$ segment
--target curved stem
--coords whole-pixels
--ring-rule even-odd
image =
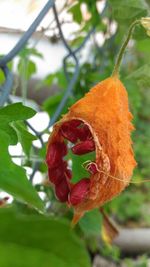
[[[114,69],[112,73],[112,76],[118,76],[121,63],[125,50],[132,35],[134,29],[136,25],[140,24],[141,21],[139,20],[134,21],[132,24],[131,24],[126,38],[118,54],[117,59],[115,64]]]

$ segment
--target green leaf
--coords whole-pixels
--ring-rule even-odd
[[[89,160],[94,161],[95,157],[95,152],[92,152],[85,155],[76,155],[71,152],[71,150],[69,150],[69,152],[66,157],[68,158],[66,159],[71,159],[72,161],[72,168],[73,176],[72,181],[76,183],[77,182],[81,179],[87,177],[87,178],[89,177],[89,173],[84,169],[86,168],[83,168],[83,163]]]
[[[76,4],[67,11],[71,13],[72,13],[73,17],[73,20],[79,24],[82,22],[82,15],[80,7],[80,3],[78,3]]]
[[[46,173],[47,171],[47,166],[45,162],[45,157],[47,148],[46,147],[46,142],[42,147],[41,149],[40,147],[39,153],[39,157],[44,160],[39,164],[39,171],[43,173]]]
[[[0,68],[0,84],[3,84],[5,80],[5,77],[3,72]]]
[[[18,138],[18,140],[21,144],[25,154],[28,156],[29,156],[31,147],[32,145],[32,141],[37,139],[38,138],[34,135],[33,135],[27,131],[27,128],[26,128],[24,123],[20,122],[14,122],[11,124],[12,126],[16,131]]]
[[[62,220],[53,218],[55,217],[46,217],[39,215],[22,215],[16,214],[10,209],[0,209],[0,222],[1,220],[0,234],[1,238],[0,243],[0,266],[7,267],[13,266],[18,267],[49,267],[47,266],[54,267],[90,267],[90,263],[89,256],[84,246],[83,242],[79,239],[66,221]],[[9,258],[8,255],[8,250],[9,252]]]
[[[37,70],[36,65],[33,61],[29,60],[27,63],[27,67],[26,76],[27,80],[29,80],[31,76],[35,73],[36,73]]]
[[[3,71],[2,70],[1,68],[0,70],[0,84],[3,84],[5,80],[5,76]],[[12,61],[8,63],[7,66],[9,69],[10,70],[12,70],[12,64],[13,66],[12,62]],[[4,55],[0,55],[0,59],[3,58]]]
[[[27,47],[25,47],[19,52],[19,56],[22,58],[29,58],[30,56],[34,56],[38,57],[42,59],[43,57],[43,55],[34,47],[28,48],[30,47],[25,46]]]
[[[71,41],[71,46],[76,47],[77,47],[81,45],[85,38],[85,36],[78,36]]]
[[[147,4],[145,1],[141,0],[128,0],[124,1],[116,0],[109,0],[109,2],[111,5],[113,12],[113,14],[114,18],[120,22],[125,20],[129,22],[130,24],[131,20],[133,20],[137,18],[139,18],[143,16],[146,16],[148,8]]]
[[[41,199],[39,197],[36,191],[28,179],[27,179],[25,170],[21,167],[17,165],[12,162],[9,154],[8,153],[9,140],[9,136],[4,132],[0,130],[0,152],[1,150],[0,157],[0,188],[5,191],[9,193],[17,199],[18,199],[29,204],[34,207],[38,209],[43,210],[43,203]]]
[[[49,74],[40,82],[39,83],[36,88],[38,90],[43,88],[43,86],[52,86],[53,83],[57,75],[57,73],[51,73],[53,74]]]
[[[144,64],[146,65],[142,66],[133,72],[129,75],[128,74],[127,79],[135,79],[137,82],[138,83],[141,85],[146,86],[144,87],[149,87],[150,85],[150,64]]]
[[[148,56],[150,48],[150,38],[148,38],[137,42],[136,45],[136,46],[138,50],[139,51],[143,53],[143,52],[147,54],[145,55]]]
[[[138,124],[139,117],[139,113],[140,109],[142,106],[142,100],[141,93],[139,89],[137,89],[137,84],[136,79],[124,79],[124,84],[127,89],[129,95],[129,99],[130,107],[132,113],[134,117],[133,124],[136,124],[136,121]]]
[[[34,62],[26,58],[21,58],[18,64],[18,70],[21,76],[22,74],[23,76],[26,80],[29,80],[34,73],[36,73],[37,70],[36,65]]]
[[[8,118],[5,116],[4,117],[3,115],[2,120],[0,116],[1,121],[0,122],[0,129],[4,131],[6,132],[4,133],[7,133],[10,138],[9,139],[10,143],[8,144],[12,145],[16,145],[18,141],[17,135],[15,130],[11,127],[7,121]],[[6,117],[6,121],[5,119]]]
[[[22,105],[22,103],[16,103],[7,106],[0,109],[0,129],[4,131],[9,135],[10,139],[9,138],[11,146],[16,144],[18,140],[17,135],[15,131],[11,126],[11,123],[15,121],[18,121],[28,119],[34,116],[36,112],[32,109],[28,107]]]
[[[99,210],[98,209],[94,209],[94,210],[88,212],[80,219],[79,223],[80,227],[86,236],[100,236],[101,227],[102,221],[102,217]]]
[[[60,69],[60,70],[54,73],[52,73],[46,76],[44,80],[40,82],[38,86],[37,85],[37,90],[42,89],[43,86],[52,86],[50,85],[55,84],[59,87],[62,88],[66,88],[67,84],[66,77],[65,77],[63,69]]]
[[[53,114],[56,109],[57,105],[58,106],[62,99],[63,95],[64,94],[58,94],[53,96],[52,96],[45,100],[43,104],[43,106],[44,110],[45,110],[51,115]]]
[[[33,56],[35,56],[39,58],[43,59],[43,54],[38,51],[35,47],[32,47],[27,49],[27,54],[29,54]]]
[[[140,220],[141,212],[141,207],[142,209],[141,203],[142,203],[144,199],[144,195],[140,192],[139,193],[136,188],[136,192],[135,190],[131,188],[129,192],[129,190],[126,190],[125,192],[114,199],[105,206],[106,208],[109,207],[112,211],[112,212],[116,214],[119,221],[124,223],[128,221],[129,220],[137,221]],[[127,207],[126,209],[122,209],[122,207]]]
[[[100,17],[99,13],[97,9],[97,1],[89,1],[88,8],[88,10],[91,14],[90,23],[94,26],[95,26],[100,23],[101,18]]]
[[[16,244],[11,244],[7,243],[5,244],[1,242],[0,243],[0,265],[4,267],[10,267],[13,263],[13,266],[18,267],[41,267],[45,267],[49,266],[46,264],[50,264],[51,267],[55,266],[66,267],[66,266],[63,261],[64,260],[59,259],[56,255],[49,252],[45,251],[39,249],[29,248],[25,246],[21,246]],[[10,251],[9,255],[10,255],[8,258],[8,251]]]
[[[10,122],[15,121],[28,119],[34,116],[37,113],[34,110],[29,107],[24,106],[22,103],[14,103],[16,104],[12,104],[0,109],[0,119],[2,115],[4,115],[8,117],[8,121]],[[0,120],[1,122],[1,118]]]
[[[133,39],[137,40],[136,44],[137,43],[140,41],[147,40],[148,38],[146,31],[143,27],[142,28],[140,24],[137,28],[136,26],[135,29],[133,33]]]

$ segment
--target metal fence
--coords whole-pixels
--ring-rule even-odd
[[[9,96],[13,87],[13,83],[14,79],[13,74],[8,68],[8,64],[13,58],[17,56],[19,52],[23,49],[34,32],[40,23],[46,15],[51,8],[53,10],[54,16],[59,32],[62,42],[66,49],[67,53],[63,60],[63,66],[64,72],[67,82],[67,88],[62,99],[53,115],[50,119],[48,126],[48,128],[52,126],[56,121],[65,105],[68,98],[74,88],[74,86],[79,76],[79,65],[78,52],[80,52],[90,37],[95,30],[94,26],[91,30],[90,30],[80,46],[73,51],[65,39],[61,26],[58,15],[56,7],[55,0],[49,0],[43,8],[39,14],[28,29],[22,36],[18,42],[11,50],[8,54],[0,58],[0,67],[4,74],[5,80],[4,84],[0,86],[0,106],[2,107],[7,103],[11,103],[11,100]],[[27,126],[35,133],[40,142],[43,148],[44,143],[42,137],[43,133],[46,129],[42,132],[38,132],[30,123],[26,121]],[[67,61],[71,58],[74,60],[75,64],[74,73],[70,78],[67,68]],[[36,161],[30,178],[31,182],[35,174],[38,169],[39,163]]]

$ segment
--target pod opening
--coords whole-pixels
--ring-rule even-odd
[[[53,137],[52,142],[49,142],[47,152],[46,158],[46,162],[48,167],[48,173],[49,181],[53,184],[56,196],[60,202],[66,202],[70,205],[75,206],[79,204],[86,199],[90,189],[90,176],[95,174],[98,172],[96,163],[95,162],[95,143],[93,137],[89,128],[84,122],[78,119],[71,119],[73,120],[66,121],[62,123],[54,138]],[[80,177],[80,180],[76,181],[73,176],[74,176],[73,170],[75,157],[78,157],[80,166],[82,168],[84,168],[84,172],[86,177]],[[84,159],[86,155],[86,160]]]

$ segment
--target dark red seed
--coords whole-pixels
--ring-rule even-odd
[[[62,160],[62,157],[66,155],[67,153],[67,145],[66,147],[65,143],[57,142],[55,143],[53,143],[48,146],[48,148],[46,158],[46,162],[49,168],[53,168],[59,165]]]
[[[68,151],[67,149],[67,145],[63,142],[59,144],[60,147],[59,148],[62,154],[62,156],[63,156],[67,155]]]
[[[72,177],[72,173],[70,169],[66,169],[65,172],[65,174],[66,178],[70,180]]]
[[[84,141],[88,139],[92,138],[92,135],[90,131],[88,126],[86,125],[84,125],[84,126],[78,129],[78,138],[82,141]]]
[[[60,200],[58,201],[65,202],[68,200],[68,195],[70,191],[69,186],[65,178],[65,176],[62,181],[57,185],[56,186],[55,191],[56,197]]]
[[[72,125],[68,122],[65,122],[61,127],[61,133],[63,136],[65,138],[70,141],[70,142],[75,143],[77,142],[78,136],[77,137],[78,133],[78,129],[71,126]]]
[[[75,128],[81,125],[82,121],[75,119],[72,120],[68,122],[70,126],[75,127]]]
[[[61,155],[60,150],[58,144],[59,143],[53,143],[51,144],[50,144],[47,151],[46,162],[49,168],[53,168],[57,166],[62,159],[62,153]]]
[[[71,149],[74,154],[81,155],[91,152],[95,150],[95,144],[93,140],[88,140],[81,142],[72,147]]]
[[[61,182],[64,176],[64,172],[66,167],[66,162],[62,162],[59,164],[60,165],[52,169],[48,169],[48,173],[50,182],[54,183],[56,185]]]
[[[84,178],[81,180],[73,186],[70,193],[69,200],[70,204],[74,205],[78,205],[79,204],[86,198],[89,191],[90,185],[90,179],[86,178]]]
[[[96,174],[98,172],[96,163],[92,162],[89,164],[88,163],[87,170],[92,174]]]

